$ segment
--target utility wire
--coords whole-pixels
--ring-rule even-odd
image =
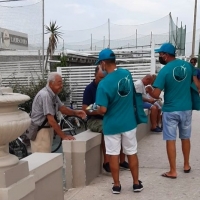
[[[4,1],[0,1],[0,3],[8,2],[21,1],[28,1],[26,0],[2,0]]]

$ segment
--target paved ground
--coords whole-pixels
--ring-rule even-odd
[[[192,134],[191,143],[192,147],[191,152],[191,166],[192,168],[191,173],[187,174],[183,173],[183,161],[180,142],[181,141],[177,140],[177,161],[178,175],[177,179],[171,179],[160,177],[161,173],[168,171],[168,166],[169,166],[166,153],[165,143],[162,139],[162,134],[152,134],[144,138],[139,142],[138,147],[138,153],[140,164],[140,178],[142,181],[144,186],[144,190],[140,193],[133,193],[132,188],[132,180],[131,176],[130,171],[120,171],[120,179],[122,187],[121,194],[115,195],[111,193],[112,181],[112,177],[108,174],[103,174],[98,177],[88,186],[81,188],[71,189],[65,193],[65,200],[103,200],[107,199],[112,200],[112,199],[119,200],[128,199],[147,200],[200,200],[200,132],[199,128],[200,118],[200,112],[193,112],[193,119]]]

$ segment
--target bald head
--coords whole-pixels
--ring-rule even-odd
[[[142,80],[142,81],[145,87],[147,85],[151,85],[152,84],[154,80],[151,74],[147,74]]]
[[[55,94],[59,94],[61,91],[63,87],[63,84],[61,74],[60,74],[56,72],[51,72],[48,77],[47,82],[47,84]]]

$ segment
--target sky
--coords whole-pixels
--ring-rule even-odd
[[[143,29],[138,34],[144,35],[152,31],[156,34],[166,33],[169,27],[165,17],[171,12],[175,24],[178,16],[178,24],[180,27],[181,21],[187,28],[188,36],[187,41],[192,42],[192,35],[194,12],[194,4],[195,0],[89,0],[44,0],[45,10],[45,24],[49,24],[50,20],[56,21],[61,28],[66,33],[69,40],[74,36],[76,32],[72,30],[83,30],[90,29],[87,31],[87,37],[90,38],[89,33],[92,28],[99,27],[94,30],[100,33],[101,37],[103,37],[102,29],[106,29],[108,19],[110,19],[111,24],[124,25],[139,25],[144,24],[145,30]],[[118,29],[113,29],[113,32],[117,33],[116,38],[128,37],[131,33],[128,32],[129,26],[118,26]],[[9,3],[0,3],[0,5],[19,6],[19,5],[32,4],[41,0],[26,0],[24,1]],[[200,29],[200,1],[197,6],[197,29]],[[146,22],[150,25],[145,26]],[[199,38],[199,34],[195,37]],[[125,29],[127,34],[124,34]],[[95,38],[99,37],[97,34]],[[80,36],[78,36],[80,40]]]
[[[84,29],[98,26],[104,24],[109,18],[111,21],[113,23],[121,25],[133,25],[142,24],[154,21],[162,18],[167,15],[171,12],[174,18],[179,17],[179,26],[181,21],[188,26],[188,31],[192,31],[193,18],[194,6],[194,0],[89,0],[55,0],[57,1],[49,0],[45,0],[45,9],[46,17],[45,19],[47,23],[50,19],[54,20],[56,19],[58,23],[62,25],[63,29]],[[197,24],[200,29],[200,2],[198,6],[199,11],[197,17]]]
[[[171,12],[175,21],[178,16],[179,26],[181,21],[188,26],[188,31],[192,31],[193,18],[194,8],[194,0],[127,0],[44,0],[45,8],[45,23],[49,23],[50,20],[56,20],[58,24],[62,26],[62,29],[67,30],[78,30],[91,28],[102,25],[107,22],[108,18],[110,19],[112,23],[122,25],[135,25],[147,23],[160,19],[167,15]],[[27,0],[11,3],[1,3],[2,0],[0,0],[0,5],[4,5],[15,6],[24,5],[34,3],[41,0]],[[197,13],[197,28],[200,28],[200,2],[199,1],[197,10],[199,10]]]

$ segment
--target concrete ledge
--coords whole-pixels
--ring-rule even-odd
[[[64,200],[63,183],[62,175],[63,163],[63,159],[62,154],[58,153],[55,154],[51,153],[35,153],[23,159],[24,160],[28,161],[30,174],[33,175],[35,184],[35,188],[34,195],[35,200]]]
[[[20,161],[18,164],[13,166],[9,167],[0,168],[0,188],[6,188],[17,182],[26,177],[29,176],[28,162],[26,161]]]
[[[101,135],[100,133],[96,133],[89,130],[88,130],[76,135],[75,136],[76,140],[72,141],[63,141],[63,144],[72,142],[70,143],[72,144],[64,145],[63,146],[63,150],[64,152],[68,152],[79,153],[86,152],[90,150],[96,146],[99,145],[99,140],[101,140]]]
[[[67,189],[85,186],[89,184],[92,180],[100,174],[101,170],[100,165],[101,167],[101,150],[100,146],[101,142],[101,133],[96,133],[89,130],[87,130],[75,136],[76,140],[72,141],[63,141],[63,150],[66,161],[66,172],[65,170],[66,176],[66,187]]]
[[[0,199],[3,200],[19,200],[24,199],[28,200],[32,198],[33,200],[33,195],[30,196],[29,194],[33,192],[35,188],[35,186],[34,177],[30,175],[31,176],[29,176],[14,184],[7,188],[1,189],[0,190]],[[25,198],[28,194],[30,198],[29,199]]]
[[[35,184],[34,177],[35,176],[29,175],[28,163],[29,162],[20,160],[18,164],[12,166],[0,168],[0,200],[22,200],[20,199],[27,200],[34,200],[34,195],[33,193],[35,189]]]
[[[139,142],[141,139],[149,134],[150,134],[150,124],[149,111],[148,109],[144,109],[145,112],[148,118],[148,123],[146,124],[141,124],[137,126],[136,137],[137,135],[137,141]]]
[[[51,153],[53,154],[47,153],[34,153],[29,156],[21,160],[28,161],[29,168],[30,174],[34,175],[35,182],[36,182],[47,176],[49,174],[63,167],[63,161],[62,154],[60,153]]]

